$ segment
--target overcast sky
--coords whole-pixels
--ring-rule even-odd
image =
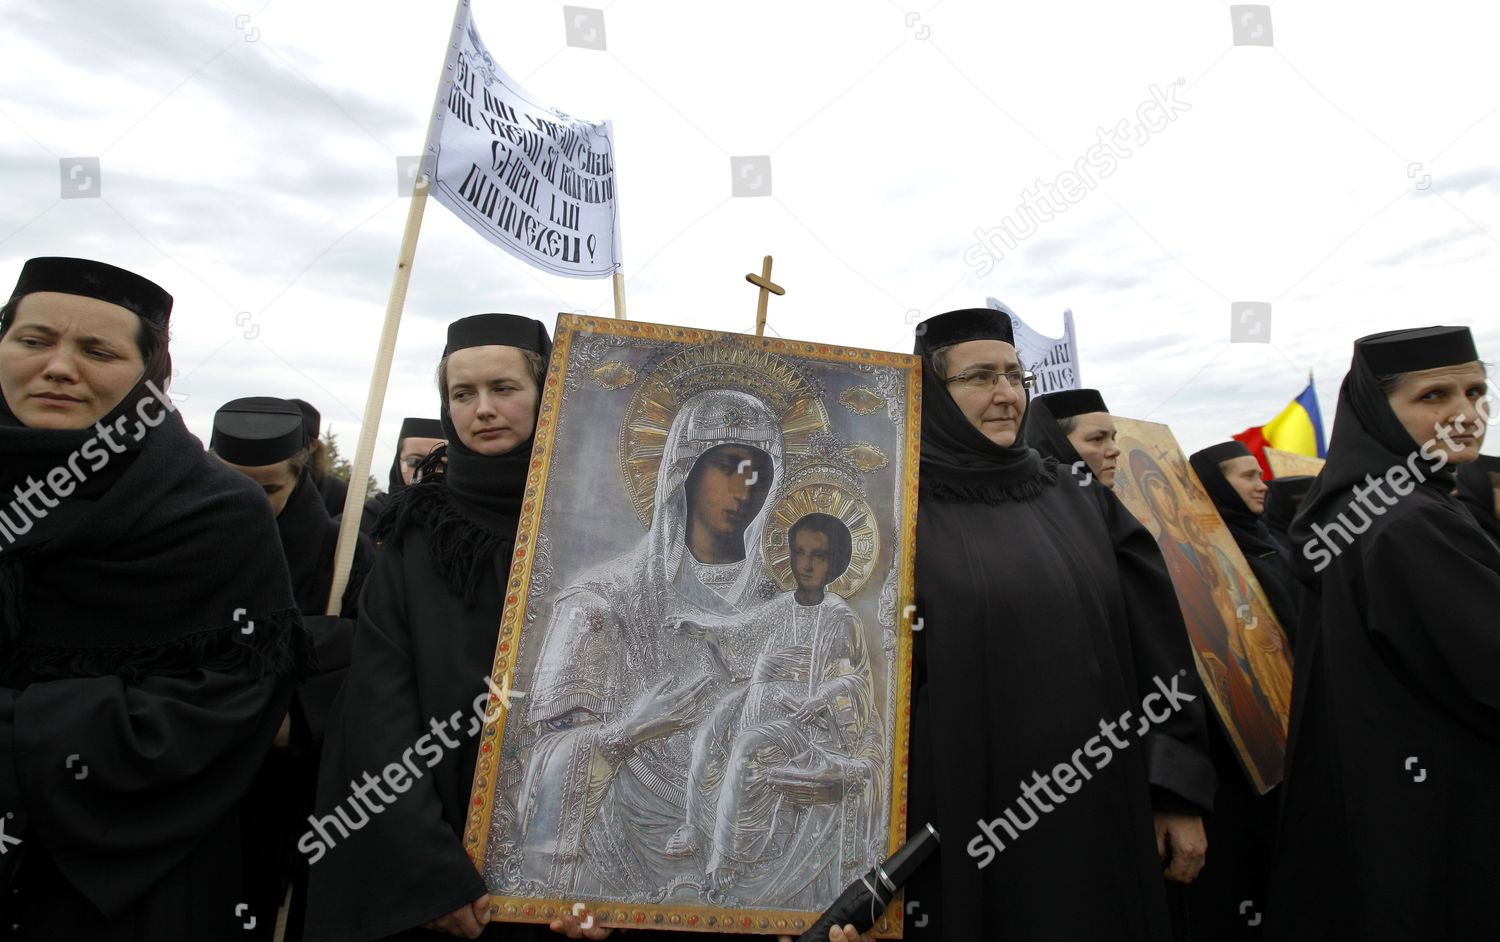
[[[1236,45],[1231,5],[1210,0],[1155,3],[823,2],[728,4],[618,0],[602,6],[605,50],[569,46],[562,3],[474,0],[475,24],[500,65],[538,97],[576,116],[614,121],[629,313],[635,319],[729,330],[753,329],[756,291],[743,280],[769,252],[787,296],[771,299],[770,329],[786,337],[908,351],[915,319],[999,297],[1042,333],[1060,335],[1064,307],[1075,311],[1084,384],[1101,388],[1115,413],[1169,424],[1188,452],[1272,418],[1314,373],[1327,423],[1357,335],[1439,322],[1471,325],[1487,360],[1500,361],[1500,73],[1493,50],[1500,8],[1472,3],[1394,4],[1284,1],[1242,19],[1243,38],[1274,45]],[[453,11],[448,2],[9,0],[0,48],[0,279],[13,279],[26,258],[53,253],[96,257],[146,274],[173,292],[174,391],[193,431],[205,439],[218,405],[242,395],[299,396],[314,401],[352,455],[408,201],[397,195],[396,158],[420,152]],[[437,414],[432,372],[450,319],[496,309],[553,319],[558,311],[611,312],[610,282],[549,277],[513,259],[429,201],[374,463],[382,481],[401,416]],[[1124,121],[1129,153],[1049,219],[1031,224],[1026,193],[1070,170]],[[1230,343],[1232,302],[1270,302],[1269,343]],[[770,155],[770,196],[731,197],[734,158]],[[63,159],[98,158],[95,195],[62,200]],[[1141,128],[1137,111],[1151,101],[1175,101],[1172,120]],[[1012,249],[997,237],[1006,222],[1023,235]]]

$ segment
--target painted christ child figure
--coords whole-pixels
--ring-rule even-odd
[[[766,602],[735,622],[710,626],[683,624],[680,628],[718,643],[716,636],[747,632],[767,638],[751,670],[748,686],[728,697],[698,731],[690,764],[685,820],[664,849],[673,856],[694,856],[708,836],[706,871],[712,889],[764,900],[814,898],[838,891],[843,844],[848,843],[862,857],[868,845],[872,790],[866,784],[878,778],[882,744],[861,620],[843,599],[825,589],[848,569],[852,553],[851,531],[839,518],[820,512],[801,516],[788,530],[790,563],[797,589]]]

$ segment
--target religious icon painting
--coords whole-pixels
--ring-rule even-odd
[[[1260,795],[1282,780],[1292,685],[1291,655],[1287,639],[1258,581],[1167,426],[1117,417],[1119,455],[1115,493],[1156,538],[1170,572],[1191,641],[1198,673],[1240,761]]]
[[[1326,462],[1326,459],[1306,455],[1266,446],[1263,451],[1273,477],[1277,478],[1300,475],[1317,476]]]
[[[501,920],[541,923],[571,912],[600,926],[800,935],[841,892],[904,842],[920,380],[915,356],[567,314],[559,316],[491,678],[500,692],[481,740],[465,841]],[[899,937],[903,909],[895,904],[876,932]]]

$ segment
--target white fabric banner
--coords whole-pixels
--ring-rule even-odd
[[[1027,325],[1005,304],[994,298],[987,298],[987,306],[1007,315],[1011,321],[1020,358],[1024,368],[1033,371],[1037,377],[1037,385],[1032,395],[1044,394],[1066,389],[1082,388],[1077,352],[1074,319],[1070,309],[1064,310],[1064,336],[1056,339],[1044,336]]]
[[[605,278],[620,266],[619,213],[611,123],[583,121],[539,102],[501,69],[487,51],[473,23],[468,0],[463,0],[421,169],[431,178],[431,195],[492,242],[518,258],[552,274],[583,278]]]

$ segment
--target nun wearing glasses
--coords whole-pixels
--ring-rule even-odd
[[[1191,882],[1203,865],[1207,845],[1200,817],[1211,809],[1216,779],[1208,749],[1203,696],[1175,593],[1153,537],[1097,479],[1072,474],[1025,443],[1031,376],[1019,361],[1008,316],[986,308],[945,313],[919,324],[914,351],[923,358],[923,382],[912,688],[909,830],[932,823],[942,835],[941,849],[908,883],[906,899],[920,901],[925,921],[907,921],[908,940],[957,940],[982,927],[986,938],[1157,939],[1171,937],[1166,881]]]

